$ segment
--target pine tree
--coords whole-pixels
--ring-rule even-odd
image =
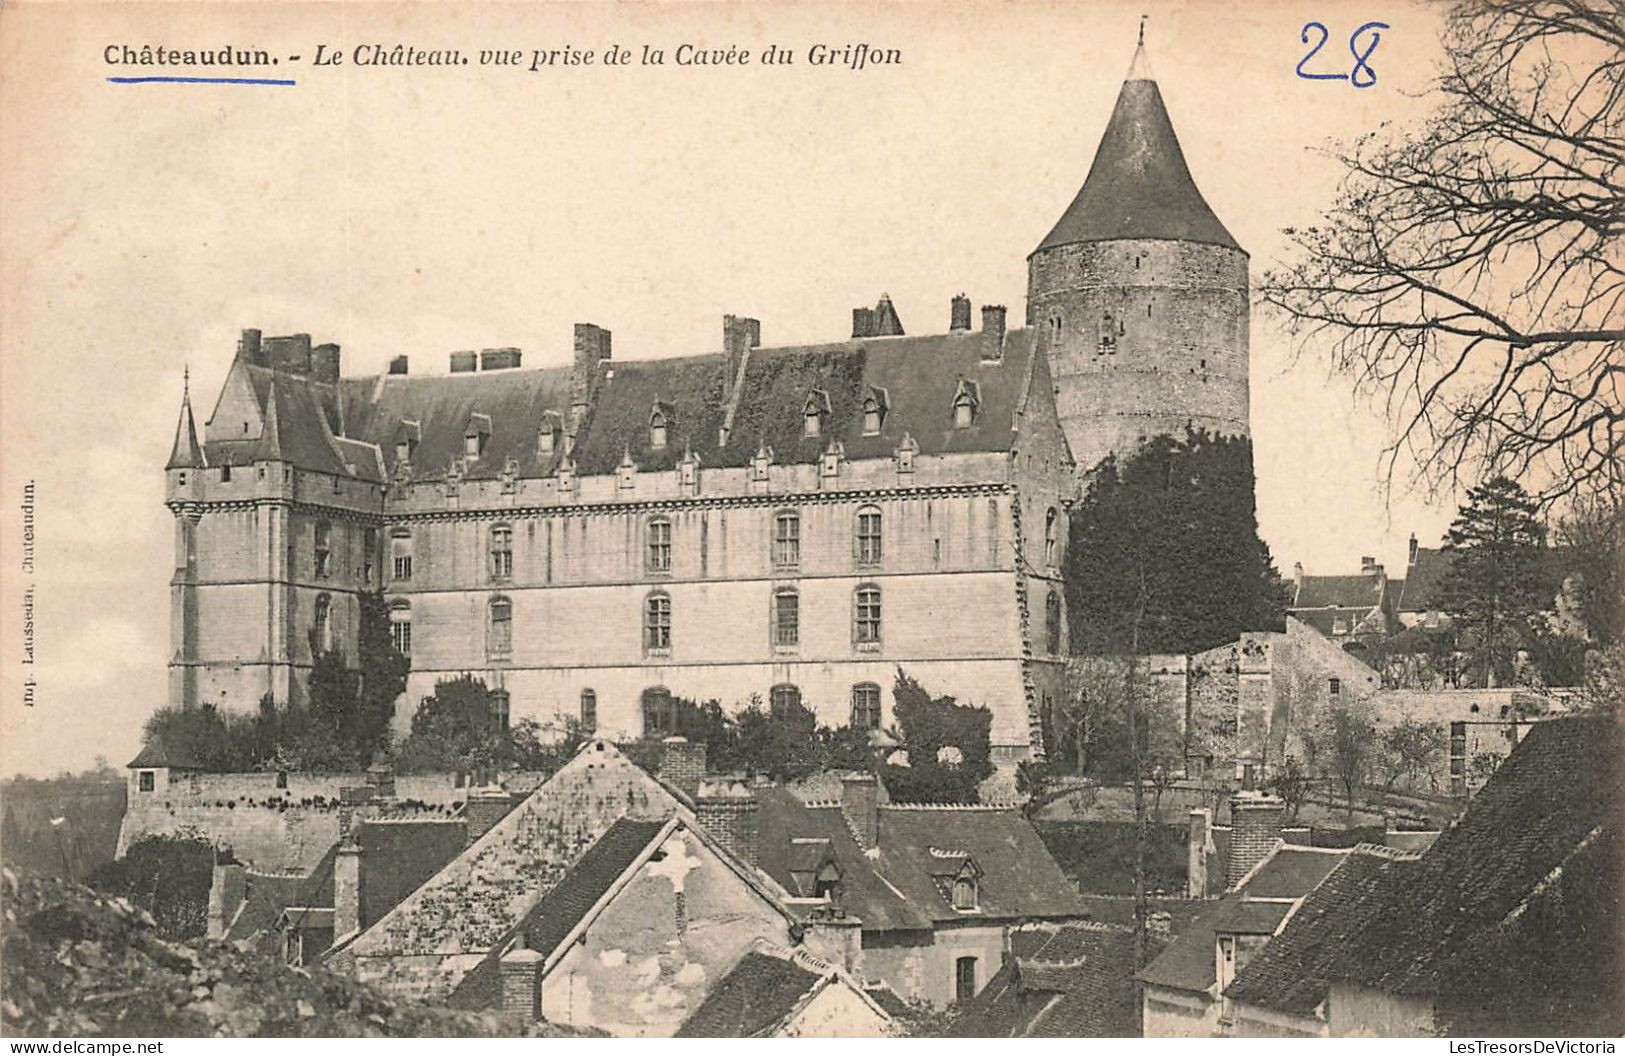
[[[1458,632],[1458,647],[1468,653],[1475,680],[1489,686],[1509,684],[1515,676],[1518,650],[1530,639],[1534,620],[1550,600],[1544,575],[1545,529],[1536,518],[1537,506],[1520,485],[1505,477],[1497,477],[1472,490],[1447,533],[1445,549],[1454,555],[1450,569],[1441,586],[1442,609],[1450,615]]]

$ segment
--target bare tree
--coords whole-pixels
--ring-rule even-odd
[[[1414,131],[1378,130],[1333,154],[1349,169],[1338,198],[1317,227],[1287,231],[1297,245],[1290,263],[1266,275],[1259,291],[1265,302],[1282,311],[1299,350],[1329,344],[1332,362],[1364,392],[1384,401],[1395,431],[1384,459],[1391,480],[1401,455],[1414,459],[1426,484],[1453,488],[1460,480],[1503,474],[1530,482],[1543,504],[1574,492],[1615,492],[1625,483],[1625,280],[1615,242],[1625,227],[1620,120],[1625,64],[1625,8],[1616,0],[1463,0],[1447,15],[1434,112]]]

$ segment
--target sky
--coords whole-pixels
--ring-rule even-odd
[[[889,292],[910,334],[946,330],[951,295],[1021,308],[1027,257],[1082,184],[1147,14],[1147,54],[1199,188],[1252,259],[1253,282],[1288,251],[1281,228],[1311,224],[1334,195],[1341,172],[1323,148],[1426,113],[1422,93],[1438,55],[1436,13],[1404,2],[874,5],[684,5],[65,5],[25,2],[0,10],[0,581],[0,774],[46,774],[134,756],[143,719],[165,702],[173,523],[161,499],[185,369],[200,418],[208,415],[244,326],[341,343],[346,374],[374,373],[405,352],[415,373],[443,372],[451,350],[519,345],[529,367],[568,362],[574,321],[610,327],[618,359],[716,352],[725,312],[760,318],[765,346],[844,339],[852,309]],[[1436,545],[1461,498],[1414,493],[1404,473],[1385,489],[1379,460],[1390,426],[1314,348],[1293,349],[1272,319],[1255,308],[1252,335],[1252,416],[1260,529],[1281,571],[1355,572],[1364,554],[1402,571],[1409,534]],[[178,48],[262,47],[282,60],[267,75],[296,85],[108,84],[106,77],[219,71],[107,65],[108,45]],[[1330,40],[1306,69],[1348,69],[1348,34],[1367,21],[1385,21],[1371,89],[1296,76],[1308,21],[1325,23]],[[528,68],[533,49],[664,48],[669,64]],[[399,68],[352,64],[357,44],[465,50],[470,66]],[[794,66],[675,67],[683,45],[791,50]],[[811,45],[862,43],[901,51],[902,64],[858,70],[807,65]],[[22,495],[34,483],[34,571],[22,574]],[[22,664],[24,594],[32,586],[35,663]],[[481,67],[480,50],[523,52],[517,68]],[[310,66],[317,47],[346,56],[342,66]]]

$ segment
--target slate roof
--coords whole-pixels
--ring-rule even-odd
[[[186,753],[170,749],[161,737],[146,742],[136,757],[127,764],[127,769],[152,769],[161,768],[184,769],[202,769],[197,761]]]
[[[246,887],[244,900],[228,922],[222,939],[233,942],[251,940],[272,930],[283,913],[291,907],[331,907],[333,903],[333,867],[337,844],[330,847],[310,873],[303,875],[270,874],[247,870],[245,874]]]
[[[1076,923],[1015,929],[1011,934],[1011,956],[955,1018],[949,1032],[958,1037],[1134,1037],[1140,1035],[1139,1004],[1133,971],[1134,943],[1132,929],[1098,924]]]
[[[575,757],[467,849],[360,936],[344,952],[366,966],[362,978],[430,998],[452,994],[467,973],[486,959],[485,955],[516,932],[531,910],[620,818],[654,819],[667,817],[679,804],[670,792],[604,740],[587,741]]]
[[[393,821],[363,819],[356,830],[356,837],[362,849],[361,866],[361,919],[363,926],[379,920],[459,854],[466,846],[466,824],[460,819]]]
[[[1233,1000],[1300,1016],[1314,1016],[1329,992],[1327,972],[1343,945],[1361,932],[1389,890],[1407,881],[1416,858],[1363,844],[1346,856],[1332,856],[1340,864],[1307,896],[1280,934],[1252,956],[1225,992]]]
[[[1471,802],[1466,812],[1422,854],[1403,883],[1384,890],[1379,907],[1342,944],[1326,974],[1400,995],[1437,995],[1447,986],[1461,983],[1457,966],[1495,943],[1505,927],[1525,912],[1524,908],[1589,847],[1617,842],[1625,770],[1621,760],[1619,727],[1612,717],[1573,717],[1537,722]]]
[[[1408,567],[1404,588],[1400,594],[1397,612],[1425,612],[1439,609],[1441,604],[1440,589],[1453,564],[1454,553],[1442,549],[1418,547],[1415,558]]]
[[[1346,852],[1312,849],[1282,844],[1252,871],[1237,890],[1221,897],[1180,932],[1171,944],[1139,973],[1145,983],[1195,993],[1209,993],[1217,982],[1214,950],[1218,933],[1225,931],[1247,934],[1269,934],[1285,919],[1294,901],[1303,898],[1329,875]],[[1254,883],[1260,883],[1267,896],[1254,895]]]
[[[1305,575],[1296,590],[1291,609],[1337,608],[1368,609],[1380,605],[1383,599],[1382,578],[1369,574],[1354,575]]]
[[[527,916],[525,924],[528,948],[550,955],[597,902],[661,833],[666,824],[666,820],[638,820],[621,817],[537,903]]]
[[[1205,202],[1190,173],[1156,82],[1135,72],[1143,65],[1143,53],[1137,53],[1130,78],[1124,82],[1083,187],[1035,253],[1058,245],[1121,239],[1167,239],[1209,243],[1240,250],[1238,244]]]
[[[869,1001],[880,1020],[888,1020],[893,1013],[876,998],[876,990],[891,996],[893,1005],[902,1005],[885,988],[860,988],[856,981],[833,966],[802,951],[793,951],[758,940],[754,949],[746,953],[711,989],[702,1003],[677,1030],[676,1037],[750,1038],[772,1036],[812,997],[826,985],[848,986]]]

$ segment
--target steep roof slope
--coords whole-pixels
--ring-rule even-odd
[[[735,967],[711,989],[702,1003],[678,1029],[677,1037],[749,1038],[770,1035],[821,981],[823,976],[790,958],[773,956],[757,949],[745,955]]]
[[[1134,1037],[1140,1035],[1139,1004],[1134,978],[1134,935],[1129,928],[1087,923],[1017,929],[1011,933],[1011,956],[955,1019],[949,1033],[962,1037]]]
[[[878,826],[881,870],[909,901],[939,922],[983,918],[1035,918],[1077,916],[1084,912],[1073,884],[1063,873],[1029,821],[1017,809],[894,806],[879,808]],[[974,913],[955,911],[934,867],[939,861],[961,859],[968,856],[982,873],[978,881],[978,910]]]
[[[1131,70],[1130,78],[1124,82],[1087,177],[1076,198],[1034,252],[1066,244],[1124,239],[1165,239],[1209,243],[1240,250],[1237,243],[1204,200],[1191,175],[1156,82]],[[1136,54],[1136,70],[1144,57]]]

